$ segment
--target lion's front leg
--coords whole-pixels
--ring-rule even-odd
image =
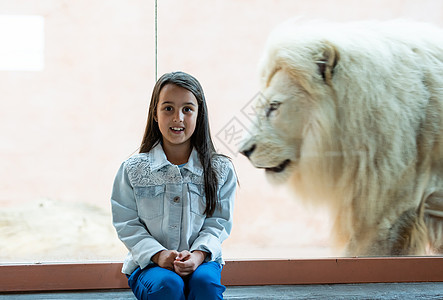
[[[423,215],[423,202],[418,209],[411,209],[406,211],[397,219],[396,223],[394,223],[389,232],[389,238],[387,242],[390,249],[389,255],[422,255],[426,254],[426,246],[428,245],[427,230]]]
[[[346,254],[350,256],[390,256],[413,255],[422,255],[426,254],[426,248],[428,244],[427,229],[424,219],[424,206],[423,201],[418,209],[411,208],[405,211],[390,225],[383,222],[379,222],[380,226],[369,226],[364,230],[354,232],[346,248]]]
[[[437,191],[429,195],[425,203],[425,209],[424,213],[425,221],[427,226],[429,242],[430,242],[431,251],[436,253],[443,254],[443,191]]]

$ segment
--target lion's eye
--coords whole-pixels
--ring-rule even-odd
[[[280,102],[271,102],[268,107],[266,111],[266,117],[269,117],[272,112],[277,110],[281,104]]]

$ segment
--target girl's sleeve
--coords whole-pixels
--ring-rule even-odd
[[[133,188],[131,184],[125,166],[123,162],[115,178],[112,193],[111,200],[113,223],[119,238],[125,245],[131,253],[134,261],[142,268],[146,267],[151,261],[153,255],[162,250],[167,250],[160,243],[151,236],[148,230],[138,217],[137,207]]]
[[[230,234],[232,228],[235,193],[237,185],[237,177],[230,161],[228,164],[228,171],[219,192],[219,206],[217,205],[213,215],[205,219],[202,229],[191,247],[190,251],[199,250],[204,251],[210,254],[206,260],[208,261],[215,260],[222,256],[221,244]]]

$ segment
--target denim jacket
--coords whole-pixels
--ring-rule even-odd
[[[180,168],[168,161],[160,143],[148,153],[143,153],[132,156],[122,164],[115,178],[111,199],[113,220],[113,224],[121,241],[125,244],[129,251],[124,263],[122,272],[129,275],[138,267],[144,268],[152,263],[151,259],[153,255],[162,250],[192,251],[199,250],[209,253],[205,261],[215,261],[223,265],[221,244],[230,234],[232,226],[234,201],[237,178],[231,162],[227,158],[220,156],[215,156],[212,163],[218,179],[217,194],[219,198],[214,214],[209,218],[204,214],[206,203],[204,192],[203,169],[199,159],[197,151],[193,149],[186,165]]]

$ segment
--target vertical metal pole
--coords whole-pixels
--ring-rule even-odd
[[[158,60],[157,53],[158,46],[157,37],[158,26],[157,11],[157,0],[155,0],[155,81],[157,81],[158,74],[157,76],[158,68],[158,63],[157,58]]]

